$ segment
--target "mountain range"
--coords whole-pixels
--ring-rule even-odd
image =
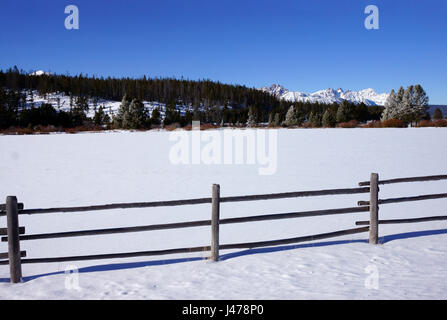
[[[274,84],[269,87],[261,87],[259,90],[269,93],[281,99],[292,102],[316,102],[328,104],[335,103],[339,103],[344,100],[347,100],[356,104],[364,102],[363,103],[369,106],[377,106],[375,105],[383,106],[388,96],[388,93],[377,93],[371,88],[365,89],[358,91],[344,90],[340,88],[335,90],[331,88],[314,92],[315,93],[305,93],[297,91],[291,91],[278,84]]]

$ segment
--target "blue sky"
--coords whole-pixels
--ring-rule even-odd
[[[0,68],[5,69],[15,65],[25,70],[44,70],[59,73],[139,77],[145,75],[151,77],[182,77],[190,79],[207,79],[256,87],[278,83],[292,90],[310,92],[331,87],[356,90],[370,87],[379,92],[387,92],[394,88],[420,83],[428,93],[431,104],[447,104],[447,1],[387,0],[314,0],[310,1],[224,0],[145,0],[109,1],[59,0],[2,0],[0,6]],[[80,13],[80,30],[65,30],[64,23],[66,16],[63,9],[70,4],[78,5]],[[368,30],[364,27],[365,7],[374,3],[379,9],[379,30]]]

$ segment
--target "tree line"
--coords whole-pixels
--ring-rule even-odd
[[[138,79],[126,78],[107,78],[84,75],[75,76],[51,74],[33,75],[15,67],[4,71],[0,69],[0,128],[19,127],[33,127],[37,125],[49,125],[66,128],[89,125],[103,126],[108,128],[145,129],[176,124],[181,127],[188,125],[194,120],[216,125],[248,126],[252,127],[267,123],[271,126],[295,126],[332,127],[352,121],[363,123],[372,120],[384,120],[395,117],[408,121],[416,121],[427,116],[423,111],[429,101],[420,85],[399,89],[397,94],[392,91],[385,106],[368,106],[363,103],[357,104],[346,101],[330,104],[303,102],[287,102],[260,90],[239,85],[230,85],[208,80],[191,80],[167,78],[148,78],[144,76]],[[44,97],[51,93],[62,93],[70,98],[70,109],[64,111],[49,104],[34,105],[33,96],[35,92]],[[96,106],[99,99],[121,101],[120,108],[114,116],[108,114],[103,106]],[[150,114],[142,101],[159,102],[165,105],[165,109],[155,108]],[[88,118],[89,101],[94,101],[94,117]],[[412,113],[407,110],[419,108],[417,112]]]

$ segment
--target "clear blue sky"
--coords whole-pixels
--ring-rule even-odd
[[[229,0],[149,0],[142,1],[94,0],[2,0],[0,6],[0,68],[5,69],[15,65],[27,71],[41,69],[58,73],[85,74],[101,76],[158,77],[182,77],[190,79],[210,79],[227,83],[236,83],[254,87],[279,83],[292,90],[310,92],[331,87],[357,90],[370,87],[379,92],[387,92],[393,88],[419,83],[425,88],[432,104],[447,104],[447,1],[423,0],[309,0],[305,1]],[[64,7],[70,4],[78,5],[80,13],[80,29],[68,31],[64,26]],[[368,30],[364,28],[364,9],[370,3],[379,7],[380,30]]]

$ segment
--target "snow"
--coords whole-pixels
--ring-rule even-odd
[[[85,133],[76,135],[60,134],[24,136],[0,136],[0,198],[15,194],[26,208],[37,208],[210,197],[212,183],[220,183],[222,196],[355,187],[358,182],[368,180],[371,172],[378,172],[382,179],[446,173],[447,128],[409,128],[405,129],[279,129],[278,134],[278,170],[273,176],[258,175],[258,165],[174,165],[169,162],[169,151],[173,144],[166,131]],[[9,266],[0,266],[0,299],[447,299],[447,246],[447,220],[414,224],[380,225],[379,232],[382,244],[375,246],[367,244],[367,233],[305,243],[248,250],[224,250],[218,263],[207,260],[209,252],[135,258],[23,265],[24,283],[14,285],[9,283]],[[152,250],[205,245],[210,244],[210,227],[72,238],[24,241],[20,244],[30,258]],[[154,224],[209,219],[211,212],[209,204],[192,206],[19,216],[21,225],[25,226],[27,234]],[[356,220],[368,220],[368,213],[353,214],[226,225],[220,227],[221,244],[286,238],[354,228]],[[367,194],[221,204],[221,218],[355,206],[358,200],[367,200]],[[380,206],[380,218],[387,219],[444,215],[447,200],[436,200],[384,205]],[[447,181],[381,185],[380,198],[447,192]],[[78,274],[65,274],[66,268],[78,270]],[[1,242],[0,252],[7,252],[7,243]],[[69,285],[77,276],[78,286]],[[6,225],[5,217],[0,217],[2,227]]]
[[[29,108],[34,104],[35,108],[44,103],[51,104],[56,110],[69,111],[70,109],[70,96],[63,93],[57,92],[50,93],[44,96],[38,94],[37,90],[34,90],[31,95],[29,91],[23,91],[27,98],[27,103],[26,107]],[[121,101],[116,101],[104,99],[97,99],[96,104],[96,108],[104,107],[104,112],[110,115],[113,115],[117,113],[121,104]],[[159,108],[162,116],[164,115],[165,104],[154,101],[142,101],[150,115],[155,108]],[[88,102],[89,109],[87,113],[87,117],[93,117],[95,112],[95,101],[90,98]],[[178,106],[179,112],[184,113],[188,107],[184,106]],[[73,97],[73,106],[75,106],[76,101],[76,97]]]
[[[31,108],[33,104],[37,107],[44,103],[51,104],[56,110],[69,111],[70,109],[70,96],[65,94],[62,92],[54,92],[44,95],[40,95],[36,89],[31,92],[26,90],[22,93],[26,95],[26,108]],[[88,98],[88,105],[89,109],[87,113],[87,116],[92,118],[95,113],[95,103],[96,105],[96,109],[102,106],[104,108],[104,112],[111,116],[117,114],[122,101],[117,101],[99,98],[95,102],[94,98]],[[149,113],[151,115],[154,109],[158,108],[162,119],[164,118],[166,104],[156,101],[142,101],[146,109]],[[193,108],[191,105],[177,104],[176,107],[179,113],[183,116],[188,110],[193,113]],[[77,97],[73,95],[73,106],[75,106]],[[203,105],[201,105],[198,110],[203,110],[205,109]],[[221,110],[224,106],[218,106]],[[227,107],[231,109],[233,107],[229,106]]]
[[[280,85],[274,84],[269,87],[263,87],[259,89],[262,91],[267,92],[281,99],[292,102],[300,101],[301,102],[310,102],[314,103],[316,102],[328,104],[335,103],[339,103],[344,100],[356,103],[364,103],[369,106],[374,105],[378,105],[383,106],[388,96],[386,92],[381,94],[375,92],[372,88],[369,88],[358,91],[344,90],[340,88],[336,90],[329,88],[324,90],[320,90],[310,94],[297,91],[296,92],[290,91],[282,86]]]
[[[31,75],[38,76],[47,75],[51,75],[51,73],[43,71],[44,70],[38,70],[29,74]]]

